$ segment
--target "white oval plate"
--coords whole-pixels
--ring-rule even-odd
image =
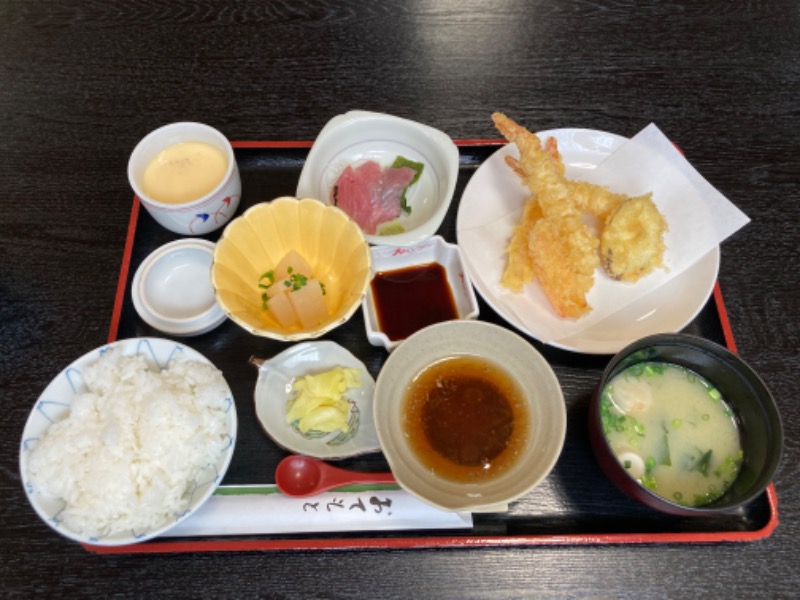
[[[631,342],[651,334],[680,331],[702,310],[713,290],[721,260],[718,245],[695,264],[657,289],[594,325],[570,337],[548,344],[566,350],[591,354],[614,354]],[[516,148],[511,144],[501,148],[485,161],[472,176],[461,198],[457,218],[457,234],[466,267],[479,294],[505,320],[520,331],[536,339],[543,339],[543,318],[560,319],[552,310],[543,310],[537,303],[547,302],[543,294],[526,294],[525,299],[531,307],[530,312],[512,309],[476,272],[473,262],[477,256],[489,253],[498,256],[504,255],[506,239],[482,239],[480,243],[462,244],[462,234],[471,224],[494,222],[500,215],[521,210],[529,194],[505,162],[505,155],[516,155]],[[557,139],[569,178],[591,181],[591,171],[626,141],[622,136],[588,129],[559,129],[536,133],[540,138],[553,137]],[[544,312],[553,315],[541,317]],[[528,285],[539,287],[537,282]]]
[[[333,342],[323,340],[299,343],[261,364],[254,394],[256,414],[266,433],[280,446],[292,452],[323,459],[339,459],[377,451],[381,449],[374,426],[372,401],[374,394],[375,382],[364,364],[344,348]],[[349,388],[344,396],[358,409],[358,423],[355,435],[341,442],[340,432],[333,432],[323,437],[308,439],[296,431],[286,422],[287,404],[293,383],[296,378],[309,374],[316,374],[330,370],[337,366],[355,368],[361,370],[361,388]]]
[[[178,353],[190,360],[212,365],[203,355],[188,347],[169,340],[154,338],[131,338],[111,343],[91,351],[73,362],[56,376],[40,396],[28,418],[22,436],[20,451],[20,471],[24,488],[29,500],[39,516],[53,529],[68,538],[82,543],[100,546],[115,546],[139,543],[158,536],[192,515],[213,493],[221,481],[230,463],[234,450],[238,425],[235,404],[229,386],[225,392],[229,407],[228,411],[230,443],[220,455],[216,463],[209,466],[198,476],[189,506],[184,512],[175,514],[160,526],[145,532],[122,532],[102,538],[91,538],[68,529],[58,517],[65,504],[59,499],[45,497],[37,493],[28,479],[27,470],[28,458],[37,441],[51,424],[65,418],[76,395],[87,391],[80,372],[87,366],[93,363],[104,353],[112,348],[118,349],[125,355],[143,355],[152,370],[164,369]]]

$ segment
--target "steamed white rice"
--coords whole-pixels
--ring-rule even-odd
[[[75,396],[69,415],[65,419],[50,426],[30,455],[28,469],[30,480],[37,493],[65,500],[66,507],[58,516],[69,529],[81,534],[98,538],[125,531],[139,534],[164,525],[187,509],[195,486],[215,475],[213,467],[230,441],[227,415],[229,392],[221,373],[211,365],[175,357],[161,373],[149,370],[146,360],[140,355],[123,356],[115,348],[81,371],[89,391]]]

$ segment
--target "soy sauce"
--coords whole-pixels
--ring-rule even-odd
[[[380,328],[391,341],[403,340],[418,330],[432,324],[459,318],[453,294],[447,279],[446,271],[441,264],[433,262],[389,271],[378,272],[371,283],[371,287]]]

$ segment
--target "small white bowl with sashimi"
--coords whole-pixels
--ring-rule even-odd
[[[362,111],[352,111],[332,118],[320,132],[311,149],[301,174],[296,196],[315,198],[340,208],[358,224],[370,245],[406,246],[417,243],[435,234],[443,221],[452,200],[458,173],[459,153],[451,138],[441,131],[413,121],[385,114]]]

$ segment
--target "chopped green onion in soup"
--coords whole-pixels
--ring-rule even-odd
[[[621,465],[646,488],[669,501],[688,506],[699,506],[710,503],[722,496],[736,478],[744,458],[737,423],[721,392],[701,376],[681,366],[658,362],[645,362],[632,366],[614,377],[604,388],[601,395],[601,420],[606,438]]]

